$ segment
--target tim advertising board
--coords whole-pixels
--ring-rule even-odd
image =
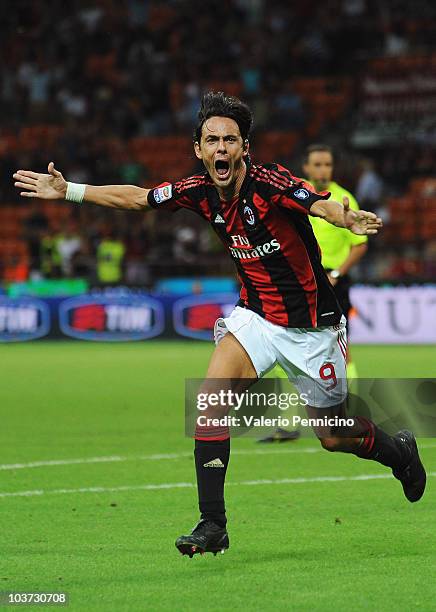
[[[160,302],[147,296],[96,296],[88,295],[67,299],[61,303],[59,309],[59,325],[63,334],[76,339],[96,341],[120,341],[143,340],[160,335],[164,329],[164,310]]]
[[[173,304],[173,323],[175,330],[179,335],[200,340],[211,340],[213,336],[213,329],[216,319],[228,316],[233,309],[240,296],[236,293],[221,293],[217,294],[209,294],[206,296],[191,296],[179,299]]]
[[[48,306],[42,301],[32,298],[16,298],[0,297],[0,342],[18,342],[37,339],[47,335],[50,330],[50,311]]]

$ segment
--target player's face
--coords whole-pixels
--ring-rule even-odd
[[[220,189],[225,189],[234,184],[243,167],[243,157],[247,152],[249,146],[245,146],[237,123],[232,119],[225,117],[211,117],[203,123],[202,132],[200,143],[195,143],[195,152],[197,157],[202,160],[205,167],[216,186]]]
[[[303,168],[305,175],[310,182],[314,185],[317,190],[326,190],[332,179],[333,171],[333,158],[330,152],[322,151],[314,151],[309,154],[308,161],[304,164]]]

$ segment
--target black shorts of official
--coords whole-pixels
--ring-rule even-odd
[[[338,278],[336,283],[333,288],[336,296],[344,314],[347,320],[347,329],[348,325],[349,316],[352,306],[350,299],[350,295],[351,279],[347,274]],[[328,273],[332,270],[326,269],[326,273]]]

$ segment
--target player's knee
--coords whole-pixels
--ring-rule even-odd
[[[332,452],[338,451],[342,449],[341,439],[336,437],[323,437],[319,438],[321,444],[324,449],[329,451]]]

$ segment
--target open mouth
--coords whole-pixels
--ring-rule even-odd
[[[218,176],[221,180],[223,180],[227,179],[230,173],[230,166],[228,161],[224,160],[216,160],[215,163],[215,169]]]

